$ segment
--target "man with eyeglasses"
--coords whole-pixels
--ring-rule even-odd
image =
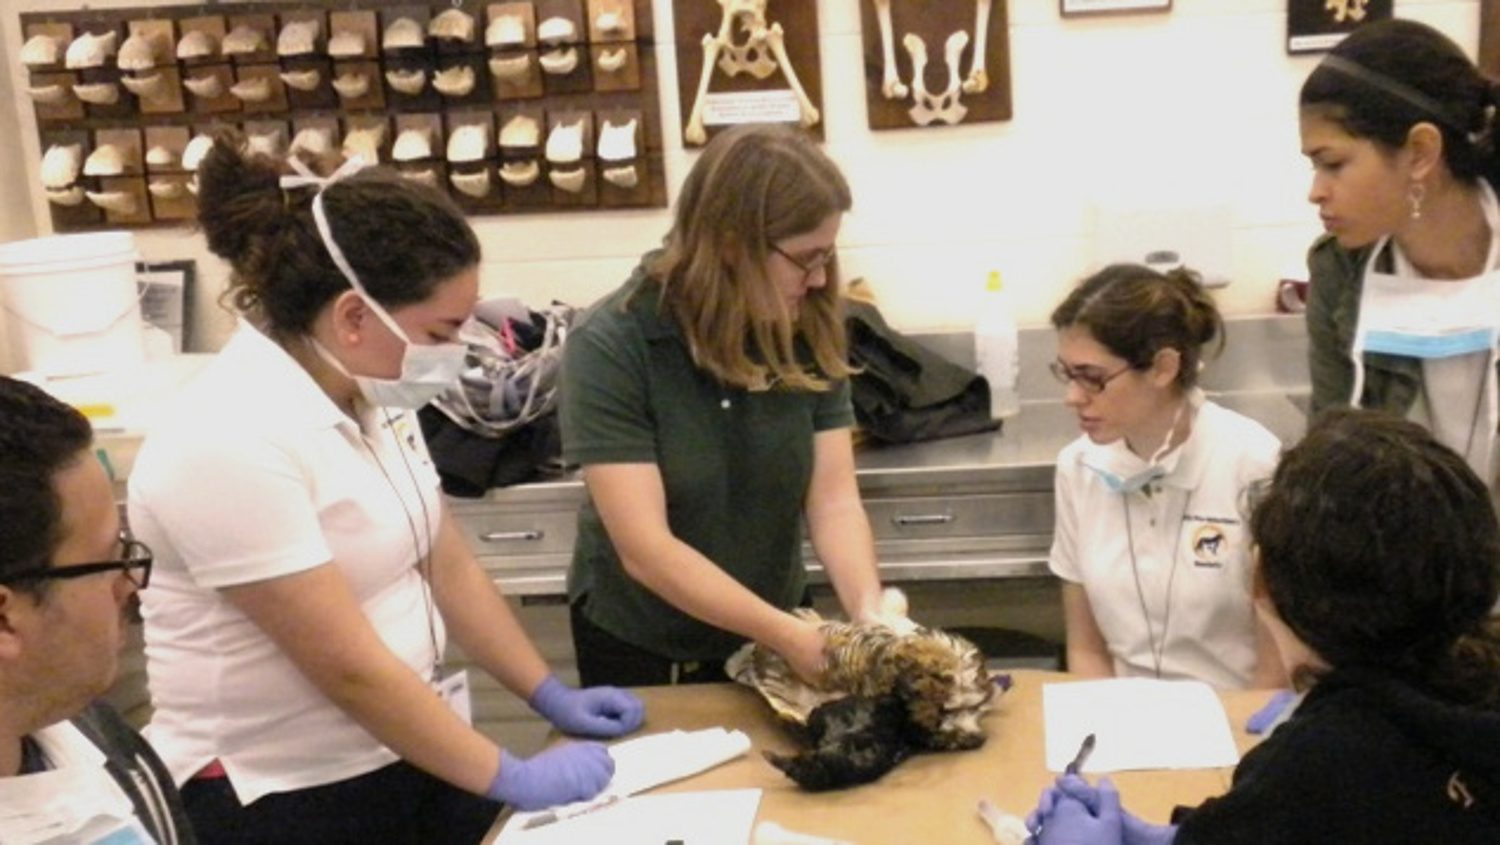
[[[31,384],[0,376],[0,843],[49,843],[170,844],[195,842],[171,778],[149,745],[107,705],[94,702],[115,680],[127,609],[150,578],[152,554],[122,530],[110,480],[91,450],[93,429],[82,415]]]

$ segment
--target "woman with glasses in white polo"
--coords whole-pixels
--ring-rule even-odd
[[[725,680],[724,659],[749,639],[782,653],[804,677],[820,674],[824,641],[816,626],[788,612],[804,600],[803,525],[850,618],[874,614],[880,593],[871,531],[856,487],[850,431],[853,421],[837,276],[831,263],[840,222],[852,199],[843,176],[812,140],[798,130],[762,125],[728,129],[710,142],[685,180],[663,248],[647,254],[623,286],[597,303],[571,332],[566,347],[559,406],[565,458],[583,466],[589,498],[582,509],[568,585],[575,647],[583,682],[634,685]]]
[[[1164,275],[1144,266],[1113,265],[1082,281],[1050,317],[1058,333],[1058,357],[1051,370],[1065,386],[1065,404],[1077,414],[1082,435],[1059,453],[1055,480],[1056,524],[1049,565],[1062,581],[1069,671],[1092,677],[1133,676],[1198,679],[1222,688],[1281,686],[1284,680],[1272,641],[1254,618],[1250,597],[1252,561],[1242,507],[1245,488],[1273,473],[1281,444],[1261,424],[1206,400],[1196,386],[1204,347],[1217,339],[1222,349],[1223,318],[1189,271],[1176,270]]]

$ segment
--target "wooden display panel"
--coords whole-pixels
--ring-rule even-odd
[[[860,0],[867,110],[871,130],[942,126],[1012,119],[1012,105],[1007,0]],[[921,81],[916,80],[914,56],[925,55],[925,68]],[[975,57],[982,43],[984,57]]]
[[[427,30],[432,17],[454,6],[454,0],[241,0],[233,2],[21,14],[22,33],[52,32],[60,38],[60,56],[81,32],[116,31],[119,47],[132,31],[156,31],[155,68],[131,71],[131,80],[159,75],[161,83],[136,94],[123,87],[116,54],[99,67],[69,71],[61,65],[26,68],[28,87],[55,84],[64,95],[59,102],[33,104],[42,138],[75,131],[87,158],[96,138],[119,132],[136,138],[129,175],[80,179],[79,185],[99,194],[107,178],[136,201],[131,212],[104,211],[85,200],[77,206],[49,208],[58,232],[103,226],[176,225],[193,217],[192,199],[176,189],[193,176],[181,167],[180,155],[192,137],[225,126],[253,132],[276,126],[278,151],[309,125],[336,126],[335,147],[351,127],[381,124],[389,128],[379,143],[382,161],[389,166],[397,121],[426,120],[433,130],[433,159],[399,165],[400,171],[431,171],[439,186],[476,214],[623,208],[666,204],[661,118],[652,44],[651,4],[646,0],[458,0],[458,7],[476,19],[473,41],[432,38]],[[640,112],[638,181],[628,189],[602,180],[603,165],[594,155],[597,131],[606,114]],[[588,150],[576,167],[585,176],[581,191],[563,191],[551,183],[544,149],[548,120],[572,113],[588,116]],[[447,132],[467,120],[488,120],[493,128],[484,162],[458,164],[445,161]],[[541,141],[530,149],[498,149],[502,120],[523,107],[542,121]],[[276,46],[283,25],[307,16],[321,20],[314,55],[278,56]],[[529,46],[495,49],[485,43],[486,28],[496,15],[512,12],[522,15],[522,38]],[[422,29],[421,42],[400,50],[381,50],[384,25],[404,14]],[[442,94],[431,84],[435,71],[464,66],[474,74],[474,89],[463,94]],[[386,71],[418,67],[428,75],[418,95],[392,95]],[[240,24],[260,32],[260,48],[250,54],[224,55],[222,42]],[[355,29],[363,36],[362,55],[334,58],[327,54],[328,41],[338,29]],[[536,162],[539,176],[531,186],[510,186],[498,177],[501,162]],[[456,190],[450,176],[473,172],[481,165],[491,175],[491,189],[480,198]],[[527,55],[526,75],[512,85],[491,75],[490,59]],[[567,73],[543,74],[538,59],[543,51],[574,49],[578,62]],[[78,101],[74,84],[113,84],[120,96],[105,106]],[[364,72],[371,83],[363,96],[343,99],[331,84],[341,73]],[[566,38],[544,46],[536,40],[537,23],[557,16],[571,22]],[[267,99],[245,103],[231,92],[237,82],[265,80]],[[176,47],[192,33],[203,33],[207,54],[179,59]],[[309,92],[288,85],[282,75],[316,70],[316,83]],[[170,157],[148,165],[143,154],[154,146],[170,150]],[[600,56],[610,56],[611,67],[600,67]]]
[[[816,5],[802,0],[767,0],[763,21],[740,16],[728,21],[722,6],[700,0],[672,0],[684,145],[696,148],[732,122],[798,123],[822,140],[824,127]],[[761,52],[750,47],[747,26],[757,27],[763,24],[766,29],[779,24],[791,73],[772,57],[768,48]],[[703,47],[704,36],[719,38],[735,51],[748,47],[742,62],[733,51]],[[705,51],[713,50],[714,62],[705,75]],[[724,69],[726,60],[738,71],[732,75]],[[795,94],[800,84],[806,103]]]

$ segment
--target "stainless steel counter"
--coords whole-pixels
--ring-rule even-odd
[[[1046,575],[1046,556],[1051,543],[1053,470],[1057,452],[1079,435],[1074,413],[1057,401],[1025,401],[1019,415],[1007,421],[1002,431],[905,445],[864,447],[857,454],[857,477],[877,540],[882,579],[888,582],[1032,577]],[[453,500],[454,510],[489,569],[509,595],[560,596],[572,543],[574,516],[586,493],[580,478],[500,489],[481,500]],[[1210,393],[1213,401],[1261,422],[1286,443],[1296,441],[1305,426],[1303,395],[1263,391]],[[826,579],[809,546],[803,552],[814,584]]]

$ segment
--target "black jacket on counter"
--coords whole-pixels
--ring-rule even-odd
[[[1438,699],[1391,676],[1368,670],[1345,669],[1332,672],[1314,686],[1292,717],[1243,759],[1235,771],[1231,791],[1192,810],[1182,821],[1174,845],[1259,843],[1426,843],[1456,845],[1500,843],[1500,713],[1461,707]]]
[[[889,327],[873,304],[857,300],[849,300],[845,321],[851,363],[860,369],[851,378],[851,398],[858,425],[878,440],[896,443],[921,441],[988,431],[999,427],[990,417],[990,388],[985,378],[926,349]]]

